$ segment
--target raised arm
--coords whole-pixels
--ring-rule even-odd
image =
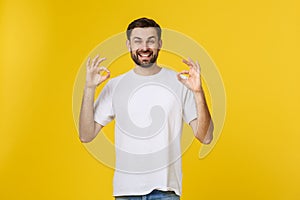
[[[179,72],[177,76],[179,81],[180,81],[189,89],[193,92],[196,104],[197,110],[197,119],[194,120],[189,123],[192,128],[195,136],[200,142],[204,144],[208,144],[212,141],[213,137],[213,132],[214,128],[213,123],[206,101],[203,89],[202,89],[199,63],[197,61],[196,63],[190,59],[188,60],[184,60],[182,61],[190,67],[190,69],[189,70],[185,70],[181,72]],[[183,77],[185,73],[189,77]]]
[[[84,143],[92,141],[103,127],[103,126],[99,124],[94,121],[94,101],[95,91],[97,87],[103,82],[111,76],[109,70],[104,67],[98,67],[101,62],[105,60],[105,58],[99,58],[98,54],[90,63],[90,57],[86,64],[86,82],[82,102],[79,120],[79,135],[81,142],[85,142]],[[99,74],[103,71],[107,72],[106,76]]]

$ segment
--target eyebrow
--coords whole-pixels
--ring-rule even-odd
[[[156,37],[154,36],[152,36],[150,37],[146,39],[148,40],[153,38],[156,39]]]
[[[142,38],[136,36],[131,39],[135,40],[133,39],[137,39],[141,40]],[[156,37],[154,36],[150,36],[150,37],[146,39],[148,40],[153,38],[156,39]]]

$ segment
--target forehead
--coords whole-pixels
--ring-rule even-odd
[[[134,28],[131,33],[131,38],[136,37],[138,37],[144,39],[151,37],[153,37],[153,36],[157,38],[158,37],[156,29],[153,27],[147,27],[143,28]]]

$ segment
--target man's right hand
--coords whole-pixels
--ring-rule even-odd
[[[98,67],[100,63],[106,59],[107,58],[99,58],[99,55],[98,55],[92,60],[92,64],[90,57],[88,59],[86,65],[86,87],[90,88],[94,88],[94,89],[100,84],[106,80],[110,77],[110,72],[107,68],[103,67]],[[108,74],[104,75],[99,74],[103,71],[104,71]]]

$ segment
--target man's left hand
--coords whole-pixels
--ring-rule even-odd
[[[202,89],[201,85],[201,81],[200,72],[201,72],[199,63],[197,62],[199,61],[194,62],[191,58],[188,58],[188,60],[183,59],[183,62],[187,65],[189,66],[189,70],[184,70],[178,73],[177,76],[178,80],[186,86],[186,87],[194,92],[200,92]]]

